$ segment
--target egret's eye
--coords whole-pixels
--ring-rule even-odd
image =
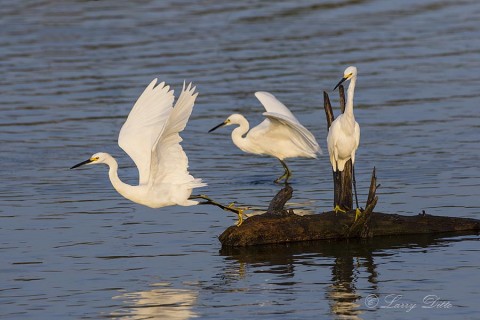
[[[98,161],[99,159],[99,157],[95,157],[90,160],[94,161]]]

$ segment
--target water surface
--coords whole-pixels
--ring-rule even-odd
[[[340,317],[368,319],[405,319],[406,308],[380,308],[389,294],[402,295],[402,302],[419,305],[408,314],[417,318],[471,318],[479,312],[477,279],[479,275],[478,236],[452,235],[366,242],[303,244],[237,252],[222,251],[217,237],[236,217],[210,207],[171,207],[154,210],[137,205],[119,196],[110,185],[105,168],[99,167],[71,171],[67,168],[101,150],[113,154],[120,162],[120,177],[133,185],[138,180],[133,163],[116,143],[120,127],[142,89],[155,77],[172,85],[178,93],[184,80],[196,82],[200,94],[183,138],[192,174],[210,184],[201,191],[219,200],[264,209],[279,187],[271,183],[283,170],[275,159],[246,155],[232,145],[227,128],[210,135],[205,132],[234,112],[241,112],[255,125],[261,121],[263,109],[252,93],[261,90],[273,92],[317,138],[326,153],[326,123],[322,105],[323,90],[327,90],[337,106],[337,94],[331,91],[349,64],[359,68],[354,114],[362,129],[361,146],[357,153],[356,170],[361,202],[365,202],[371,169],[375,166],[380,184],[378,210],[413,215],[425,210],[429,214],[479,218],[479,118],[480,84],[479,31],[480,5],[475,1],[276,1],[139,1],[131,4],[114,1],[5,1],[0,9],[2,35],[0,39],[1,96],[0,145],[2,163],[0,193],[0,317],[8,319],[191,318],[296,318]],[[317,160],[297,159],[288,162],[294,174],[292,182],[295,192],[289,207],[312,214],[331,209],[331,168],[325,154]],[[452,303],[452,308],[421,308],[422,300],[430,294]],[[370,309],[366,297],[379,297],[379,303]]]

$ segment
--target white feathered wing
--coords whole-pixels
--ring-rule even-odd
[[[188,188],[196,188],[208,185],[200,179],[196,179],[188,173],[188,159],[180,143],[182,139],[179,134],[185,127],[192,112],[194,103],[198,93],[194,93],[196,88],[190,83],[185,89],[185,82],[182,91],[174,107],[171,112],[164,129],[162,133],[158,138],[152,149],[152,157],[149,184],[155,184],[167,182],[173,184],[180,184]]]
[[[192,188],[206,186],[200,179],[196,179],[188,173],[188,159],[180,144],[182,140],[179,134],[185,127],[192,112],[194,103],[198,93],[194,93],[195,89],[190,84],[185,89],[185,85],[173,109],[174,94],[172,89],[163,82],[155,86],[158,79],[154,79],[147,87],[138,99],[121,129],[118,140],[119,146],[134,160],[139,172],[139,185],[147,185],[151,187],[161,184],[183,185],[184,188]]]
[[[119,133],[118,144],[132,159],[135,163],[139,172],[139,185],[147,184],[149,180],[152,159],[151,154],[152,149],[159,137],[161,136],[171,112],[174,99],[173,91],[169,91],[169,87],[163,82],[155,86],[158,79],[154,79],[146,88],[135,103]]]
[[[311,156],[316,158],[316,154],[322,154],[322,151],[318,143],[315,138],[297,119],[284,104],[279,101],[275,96],[267,92],[256,92],[255,95],[265,108],[267,112],[263,113],[264,116],[268,118],[264,121],[270,121],[274,124],[279,124],[287,126],[292,129],[290,139],[298,147]]]

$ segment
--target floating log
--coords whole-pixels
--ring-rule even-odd
[[[281,189],[270,206],[273,210],[257,216],[253,216],[245,220],[241,226],[230,226],[218,237],[223,247],[242,247],[256,245],[287,243],[303,241],[322,240],[358,239],[382,236],[410,235],[419,234],[430,234],[461,231],[475,233],[480,232],[480,220],[465,218],[448,217],[429,215],[424,212],[415,216],[405,216],[394,214],[372,212],[379,198],[373,194],[369,194],[369,203],[359,219],[355,222],[355,210],[345,213],[326,212],[318,214],[303,216],[296,215],[292,210],[279,209],[278,204],[285,203],[293,195],[290,185]],[[372,177],[371,191],[376,189],[375,179]]]
[[[354,211],[347,213],[336,213],[332,211],[319,214],[304,216],[299,216],[293,213],[283,216],[274,216],[265,214],[251,217],[244,221],[240,227],[231,226],[220,235],[219,240],[223,246],[242,247],[246,246],[272,244],[287,243],[303,241],[322,240],[359,239],[368,237],[442,233],[449,232],[470,231],[474,234],[480,231],[480,220],[465,218],[445,217],[426,214],[421,214],[414,216],[404,216],[396,214],[390,214],[375,212],[370,215],[370,220],[365,230],[363,224],[354,223]]]

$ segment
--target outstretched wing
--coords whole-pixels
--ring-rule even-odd
[[[282,115],[286,118],[290,120],[290,122],[294,122],[300,124],[296,118],[285,105],[278,100],[275,96],[267,92],[256,92],[255,95],[262,104],[268,113],[273,113]]]
[[[290,138],[296,145],[304,150],[304,151],[313,155],[317,153],[321,154],[322,152],[315,138],[297,119],[284,104],[279,101],[275,96],[267,92],[256,92],[255,95],[265,108],[267,112],[262,114],[271,121],[273,125],[278,124],[286,126],[292,129]]]
[[[172,109],[174,98],[173,90],[169,92],[169,87],[163,82],[155,86],[158,79],[154,79],[142,93],[133,107],[126,121],[120,131],[118,141],[119,146],[130,156],[137,166],[139,173],[139,184],[147,184],[150,174],[152,149],[163,132]]]
[[[312,133],[297,121],[297,122],[292,121],[291,118],[284,115],[271,112],[266,112],[262,114],[268,118],[271,122],[273,126],[281,125],[282,126],[286,126],[290,128],[290,132],[289,137],[295,144],[297,146],[302,149],[307,153],[311,154],[311,156],[316,157],[316,154],[322,154],[322,151],[318,143]]]
[[[149,183],[160,183],[183,184],[193,188],[207,185],[202,183],[200,179],[196,179],[188,173],[188,159],[180,143],[182,139],[179,134],[185,127],[192,112],[194,103],[198,93],[195,93],[195,87],[190,83],[185,89],[185,82],[182,91],[169,117],[164,130],[157,140],[152,150],[151,177]]]

